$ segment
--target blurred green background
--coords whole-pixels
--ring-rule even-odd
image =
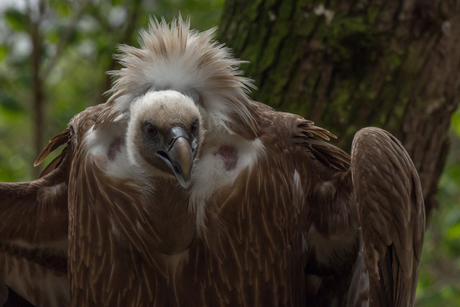
[[[42,129],[44,142],[63,130],[73,116],[87,107],[105,101],[103,94],[111,85],[106,71],[119,68],[112,57],[119,42],[138,46],[137,35],[139,29],[146,26],[150,16],[163,17],[169,21],[180,12],[185,16],[191,16],[192,29],[205,30],[219,25],[224,0],[167,0],[150,1],[132,0],[128,1],[80,0],[48,0],[41,3],[37,0],[0,0],[0,181],[24,181],[32,179],[38,172],[32,168],[36,153],[33,141],[37,134],[34,124],[33,60],[34,54],[38,56],[39,71],[43,90],[44,122]],[[460,112],[456,111],[452,119],[450,136],[452,145],[440,183],[438,197],[440,208],[431,214],[425,239],[416,306],[460,306]],[[33,36],[40,42],[39,49],[34,49]],[[331,131],[340,136],[340,131]]]

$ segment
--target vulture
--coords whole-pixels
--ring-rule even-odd
[[[64,145],[61,154],[47,166],[39,179],[29,182],[0,184],[0,275],[5,284],[38,306],[413,306],[419,269],[425,222],[425,213],[420,181],[411,159],[399,141],[389,133],[379,128],[364,128],[354,136],[351,156],[328,142],[333,134],[298,115],[279,112],[247,97],[253,83],[239,71],[240,61],[232,56],[230,50],[213,39],[213,29],[201,33],[189,29],[191,24],[180,17],[169,24],[152,19],[148,29],[140,32],[140,48],[122,45],[118,59],[124,68],[110,73],[115,77],[108,102],[84,110],[73,118],[65,131],[53,138],[37,160],[37,165],[51,152]]]

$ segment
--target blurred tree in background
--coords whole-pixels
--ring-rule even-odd
[[[299,114],[330,130],[339,136],[337,143],[342,148],[349,151],[352,139],[358,129],[368,126],[376,126],[388,130],[400,140],[413,160],[421,180],[428,222],[434,223],[427,235],[424,255],[418,295],[419,304],[430,301],[445,306],[460,306],[460,264],[459,253],[460,233],[459,200],[458,151],[454,145],[450,159],[446,159],[451,143],[449,135],[450,119],[454,116],[454,125],[458,124],[458,109],[460,97],[460,0],[395,0],[391,1],[373,0],[360,1],[350,0],[334,1],[312,0],[305,1],[289,0],[278,1],[268,0],[249,1],[241,0],[226,0],[218,37],[232,48],[236,56],[249,61],[242,69],[252,78],[259,89],[252,97],[275,108]],[[431,211],[440,208],[431,221]],[[440,190],[438,186],[444,169]]]
[[[371,46],[377,41],[393,44],[397,38],[384,38],[369,24],[357,17],[348,20],[346,11],[333,11],[316,1],[305,1],[307,10],[300,5],[290,12],[313,18],[313,24],[306,21],[290,29],[287,24],[293,20],[290,14],[280,14],[283,5],[287,6],[290,1],[251,1],[241,2],[228,0],[224,9],[224,0],[39,0],[0,0],[0,181],[21,181],[33,179],[39,171],[31,167],[38,153],[52,136],[63,130],[73,116],[87,107],[105,101],[103,94],[110,86],[110,80],[104,72],[120,68],[112,56],[118,44],[125,43],[138,46],[137,39],[139,29],[147,26],[149,16],[164,17],[168,22],[180,12],[185,16],[191,16],[191,27],[202,31],[219,25],[224,10],[219,39],[232,46],[239,57],[252,62],[243,68],[261,89],[253,97],[281,109],[297,113],[316,120],[318,125],[329,129],[338,136],[339,143],[343,148],[359,126],[348,122],[351,117],[342,122],[330,123],[329,115],[319,116],[321,108],[319,102],[327,102],[331,107],[346,99],[360,101],[380,99],[367,88],[375,79],[367,78],[376,71],[360,71],[364,85],[358,86],[356,75],[342,80],[337,89],[325,86],[324,91],[330,91],[331,96],[294,97],[288,83],[296,78],[282,79],[288,75],[282,64],[273,70],[269,70],[278,56],[325,80],[332,77],[329,66],[314,66],[328,58],[333,62],[350,56],[349,66],[342,67],[342,77],[359,67],[364,60],[369,61],[382,54]],[[416,306],[460,306],[460,111],[452,116],[450,137],[451,146],[440,182],[437,197],[441,208],[432,212],[425,241]],[[398,79],[398,67],[404,59],[394,44],[395,49],[385,54],[391,76],[384,83],[393,99],[399,99],[408,93],[392,92],[392,84],[397,87],[397,83],[414,81]],[[311,55],[313,66],[301,67],[289,51],[297,50],[294,42],[298,34],[317,36],[305,46],[304,52]],[[378,107],[386,108],[388,116],[378,119],[391,126],[393,116],[388,104],[376,103]],[[453,33],[443,19],[430,19],[446,33]],[[378,109],[374,107],[366,116],[373,125]],[[414,27],[418,24],[400,24],[399,38],[403,37],[405,27]],[[434,17],[430,12],[421,10],[419,18]],[[369,10],[369,18],[375,18],[380,10]],[[339,109],[344,114],[351,114],[351,109]],[[353,92],[339,91],[354,86]],[[238,11],[246,10],[246,15],[237,16]],[[333,54],[328,53],[327,44],[334,50]],[[278,28],[270,28],[275,19]],[[359,51],[358,58],[353,57],[355,50]],[[402,116],[396,108],[394,116]],[[408,9],[401,5],[394,10]],[[245,41],[250,48],[239,44]],[[412,57],[422,56],[413,52]],[[257,17],[257,11],[265,13]],[[460,80],[460,71],[455,80]],[[261,44],[251,44],[261,40]],[[321,83],[313,86],[321,88]],[[447,9],[439,6],[440,11]]]
[[[33,170],[31,163],[52,136],[64,128],[72,116],[91,105],[104,102],[106,98],[102,95],[110,86],[110,79],[104,72],[119,68],[112,56],[116,51],[117,45],[122,43],[137,45],[138,30],[142,27],[146,27],[151,16],[164,17],[169,21],[179,13],[178,7],[184,16],[193,16],[192,26],[203,31],[219,24],[223,0],[168,1],[116,0],[1,0],[0,5],[0,138],[0,179],[6,181],[27,180],[37,176],[40,170]]]

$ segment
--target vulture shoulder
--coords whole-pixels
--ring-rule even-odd
[[[423,198],[419,176],[408,154],[399,141],[389,133],[379,128],[366,128],[361,130],[355,135],[352,147],[352,162],[351,166],[354,189],[358,206],[364,242],[364,260],[368,271],[371,290],[371,306],[413,306],[418,277],[425,225],[425,215]]]

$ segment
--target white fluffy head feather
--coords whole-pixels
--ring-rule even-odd
[[[253,103],[247,96],[248,89],[253,86],[251,80],[241,76],[238,69],[242,61],[232,58],[229,49],[212,40],[215,29],[199,33],[190,29],[190,21],[183,21],[180,16],[169,25],[165,21],[151,20],[148,29],[140,32],[140,48],[124,45],[119,48],[122,54],[117,57],[124,67],[120,70],[110,72],[116,79],[111,90],[112,95],[107,104],[112,105],[111,112],[118,113],[127,111],[134,100],[148,91],[175,90],[196,98],[195,102],[198,106],[207,130],[218,131],[226,131],[231,134],[236,133],[248,139],[256,138],[257,123],[254,118]]]
[[[136,132],[139,128],[140,116],[147,114],[151,114],[151,119],[155,119],[155,124],[166,127],[173,123],[181,123],[186,119],[195,116],[201,124],[200,114],[196,106],[190,98],[175,91],[168,90],[166,91],[150,91],[139,97],[131,104],[130,113],[130,119],[128,124],[126,141],[127,143],[127,151],[128,157],[132,164],[137,166],[141,169],[148,170],[152,173],[159,175],[163,173],[150,164],[143,158],[136,145]],[[200,134],[199,141],[203,140],[204,131],[200,128]]]

